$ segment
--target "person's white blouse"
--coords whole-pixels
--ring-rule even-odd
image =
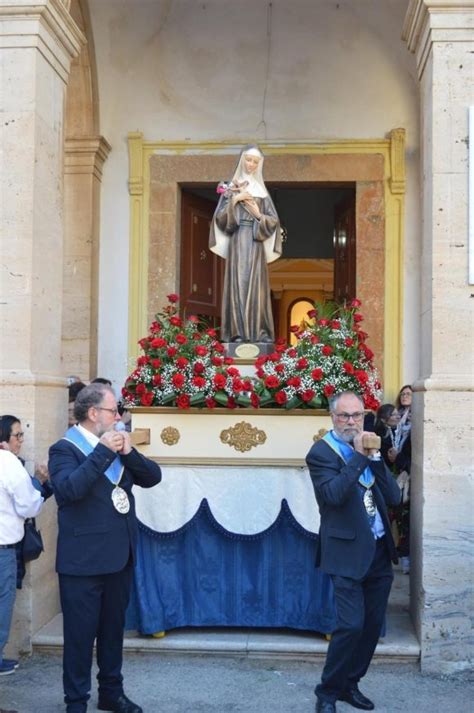
[[[34,517],[38,514],[43,503],[43,498],[38,490],[34,486],[28,473],[16,456],[8,451],[0,450],[0,545],[8,545],[18,543],[24,536],[24,518]]]

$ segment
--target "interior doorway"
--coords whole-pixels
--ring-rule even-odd
[[[273,199],[283,230],[283,251],[280,259],[268,265],[276,336],[291,342],[290,328],[299,314],[306,314],[308,304],[327,299],[345,300],[355,296],[356,268],[355,184],[350,183],[280,184],[267,183],[267,187]],[[199,184],[181,185],[181,244],[180,299],[184,314],[198,314],[212,325],[218,327],[220,322],[221,299],[225,262],[209,250],[208,241],[210,224],[218,199],[214,186]]]

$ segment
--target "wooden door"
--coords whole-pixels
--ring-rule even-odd
[[[355,218],[355,196],[350,196],[335,206],[334,233],[335,262],[334,267],[334,297],[336,301],[341,302],[352,299],[356,296],[356,241]]]
[[[181,268],[180,293],[181,307],[184,315],[196,314],[205,319],[213,326],[219,326],[220,321],[224,260],[213,253],[209,250],[209,236],[210,226],[216,203],[191,194],[183,190],[182,195]]]

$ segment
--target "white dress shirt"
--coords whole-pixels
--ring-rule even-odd
[[[38,514],[43,503],[43,498],[38,490],[34,486],[28,473],[19,460],[13,453],[0,449],[0,545],[6,545],[15,544],[23,538],[24,532],[24,518],[34,517]]]

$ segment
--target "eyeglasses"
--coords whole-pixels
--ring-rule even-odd
[[[115,407],[114,409],[103,407],[94,407],[98,410],[103,410],[108,411],[113,414],[114,418],[118,413],[118,411]]]
[[[345,423],[346,423],[351,419],[355,421],[361,420],[364,416],[364,412],[356,412],[351,414],[343,412],[344,413],[336,413],[334,414],[336,418]]]
[[[24,437],[24,432],[18,432],[16,433],[12,433],[11,435],[12,439],[14,437],[18,439],[23,439]]]

